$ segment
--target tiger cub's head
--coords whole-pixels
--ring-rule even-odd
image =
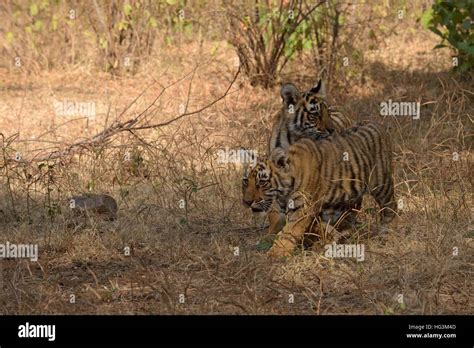
[[[259,159],[255,165],[251,165],[244,169],[244,173],[242,183],[243,204],[246,206],[251,208],[253,212],[267,212],[270,208],[273,201],[273,197],[269,192],[271,189],[271,169],[268,165],[267,161],[263,159]]]
[[[277,199],[277,204],[281,209],[285,209],[284,197],[286,197],[291,188],[291,177],[289,173],[289,165],[288,158],[285,151],[280,148],[276,148],[272,153],[270,158],[260,159],[256,164],[245,169],[242,181],[243,204],[251,208],[253,212],[265,212],[269,211],[275,198]]]
[[[333,132],[335,128],[331,120],[329,107],[326,101],[326,96],[325,87],[321,79],[309,90],[303,92],[299,92],[296,86],[290,83],[282,85],[280,92],[283,104],[283,111],[285,116],[289,121],[290,132],[297,135],[297,138],[308,137],[317,139],[326,137]]]

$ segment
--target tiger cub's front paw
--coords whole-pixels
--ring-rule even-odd
[[[268,256],[274,258],[278,258],[291,256],[293,251],[295,247],[295,244],[291,241],[287,239],[281,238],[277,238],[274,242],[273,246],[271,248],[267,253]]]

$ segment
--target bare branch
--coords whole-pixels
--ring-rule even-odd
[[[198,114],[209,108],[217,103],[228,95],[240,72],[240,66],[229,85],[223,94],[208,104],[192,112],[187,112],[192,86],[192,81],[195,75],[198,65],[192,71],[169,85],[164,87],[152,102],[144,110],[134,117],[122,122],[118,121],[102,131],[91,137],[74,143],[61,150],[54,151],[46,155],[44,153],[44,149],[40,150],[30,159],[22,159],[19,161],[4,158],[6,162],[23,163],[38,162],[52,160],[60,158],[64,156],[70,155],[80,149],[102,145],[112,137],[122,132],[128,132],[136,136],[134,131],[141,130],[164,127],[185,117]],[[189,77],[191,75],[191,81],[188,87],[187,99],[184,113],[165,122],[154,124],[141,124],[145,119],[151,109],[155,106],[157,102],[163,95],[167,89]],[[125,109],[120,115],[121,117],[128,110],[154,83],[145,88]]]
[[[224,94],[205,106],[197,110],[187,113],[185,113],[179,116],[165,122],[152,125],[135,127],[131,127],[130,129],[134,130],[145,129],[156,128],[165,126],[170,124],[184,117],[200,113],[205,110],[212,106],[221,100],[226,97],[232,86],[235,82],[240,72],[240,65],[239,68],[235,75],[233,79],[224,93]]]

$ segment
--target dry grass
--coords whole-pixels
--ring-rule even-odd
[[[449,74],[449,55],[442,51],[431,51],[437,40],[413,24],[386,39],[380,50],[368,52],[354,82],[337,81],[331,93],[331,102],[338,104],[352,119],[379,119],[393,133],[396,193],[404,206],[398,219],[384,235],[351,238],[365,245],[366,255],[364,263],[349,259],[329,259],[319,252],[306,250],[285,261],[270,260],[255,246],[265,233],[261,222],[241,206],[239,166],[217,163],[217,149],[246,147],[264,153],[269,133],[271,116],[280,106],[277,88],[269,92],[250,87],[240,78],[239,83],[223,101],[201,113],[159,129],[120,135],[104,146],[87,150],[63,165],[57,163],[51,168],[24,168],[19,165],[11,167],[13,204],[6,179],[0,187],[0,241],[39,244],[40,256],[38,263],[12,259],[0,261],[1,272],[0,313],[7,314],[91,313],[96,314],[140,313],[247,314],[450,314],[472,313],[473,219],[473,171],[472,144],[474,108],[472,79],[461,80]],[[197,70],[189,103],[189,109],[197,109],[221,94],[232,77],[234,56],[226,44],[214,54],[215,42],[163,51],[135,77],[112,79],[108,76],[80,71],[43,73],[33,76],[1,69],[0,131],[5,134],[21,133],[8,154],[20,151],[26,158],[34,149],[78,140],[102,130],[147,85],[155,81],[167,85],[192,69],[197,61],[209,61]],[[89,190],[116,196],[120,206],[118,222],[105,222],[93,218],[74,222],[68,211],[67,197]],[[97,116],[86,125],[86,119],[76,120],[55,116],[53,107],[55,100],[96,101]],[[188,79],[170,88],[160,101],[154,120],[163,121],[175,115],[187,98]],[[379,103],[388,99],[422,102],[421,119],[379,117]],[[155,85],[129,111],[130,116],[142,111],[161,89]],[[131,169],[122,159],[127,151],[143,157],[143,167]],[[372,202],[366,199],[360,220],[373,221]],[[403,294],[404,305],[397,303],[398,294]],[[186,200],[186,210],[179,207],[180,199]],[[459,153],[459,161],[453,161],[452,152]],[[369,232],[373,228],[369,223],[362,232]],[[453,256],[453,247],[459,248],[459,255]],[[311,76],[296,83],[307,84]],[[130,256],[123,253],[126,247],[130,248]],[[75,303],[70,303],[70,295],[75,295]],[[63,213],[54,209],[56,202]],[[288,301],[292,293],[294,304]]]

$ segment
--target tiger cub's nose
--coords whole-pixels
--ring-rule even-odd
[[[253,202],[254,201],[250,200],[243,199],[242,202],[245,206],[250,207]]]

